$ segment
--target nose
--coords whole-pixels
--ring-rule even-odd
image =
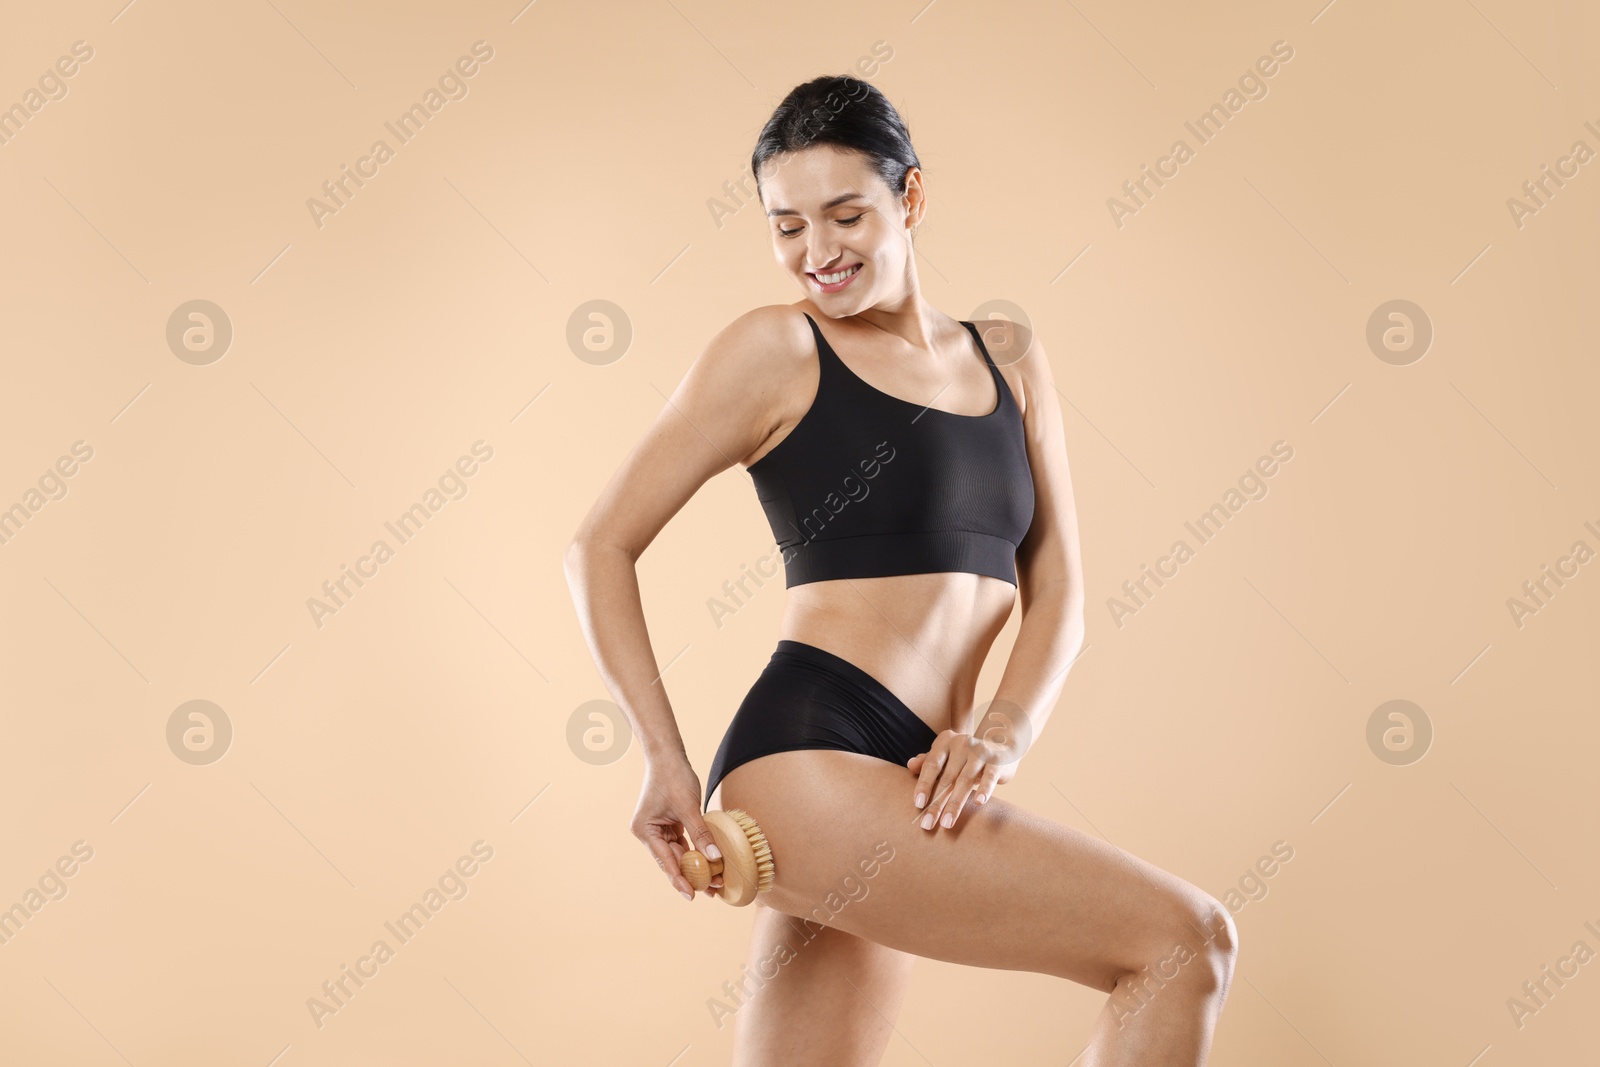
[[[821,234],[817,229],[813,227],[812,235],[808,240],[807,250],[809,266],[814,270],[825,268],[837,259],[838,251],[836,243]]]

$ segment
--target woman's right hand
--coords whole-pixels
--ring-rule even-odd
[[[691,847],[712,859],[721,858],[714,839],[701,814],[700,803],[701,782],[685,756],[659,758],[647,762],[645,778],[629,830],[647,846],[675,889],[687,899],[693,900],[693,888],[681,870],[680,859]],[[722,874],[716,874],[711,881],[708,895],[715,895],[722,885]],[[692,844],[685,846],[685,835]]]

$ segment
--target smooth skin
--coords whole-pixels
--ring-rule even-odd
[[[1032,525],[1016,556],[1018,584],[964,572],[821,581],[787,589],[780,635],[832,651],[882,682],[938,734],[930,749],[903,767],[850,751],[804,750],[773,754],[739,765],[724,778],[710,806],[748,810],[767,834],[778,864],[773,890],[758,898],[750,962],[786,957],[736,1008],[734,1063],[741,1065],[876,1065],[889,1042],[915,957],[1057,975],[1109,994],[1078,1065],[1203,1065],[1232,975],[1238,935],[1226,908],[1202,890],[1091,835],[1034,815],[995,795],[1038,741],[1083,640],[1083,587],[1075,509],[1056,390],[1043,343],[1020,323],[980,323],[986,345],[1021,409],[1036,502]],[[780,158],[761,184],[775,259],[807,296],[793,305],[769,305],[742,315],[712,339],[584,519],[565,555],[566,574],[591,653],[645,751],[646,773],[630,830],[646,845],[674,888],[694,899],[677,863],[690,846],[711,854],[716,846],[700,814],[701,781],[687,757],[644,624],[635,563],[666,523],[706,481],[738,462],[747,469],[786,437],[811,405],[819,382],[816,346],[802,311],[810,313],[839,357],[869,385],[893,396],[967,416],[992,410],[996,385],[965,327],[924,301],[910,235],[928,210],[923,175],[912,167],[903,196],[894,195],[860,154],[817,144]],[[1016,640],[992,700],[975,700],[979,669],[1019,599],[1023,610]],[[858,265],[862,270],[843,291],[823,293],[812,276]],[[1007,1020],[980,1022],[1003,1062]]]

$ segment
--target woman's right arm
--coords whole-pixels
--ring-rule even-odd
[[[798,346],[795,308],[773,304],[744,314],[715,336],[691,366],[647,432],[627,456],[582,521],[564,555],[564,570],[585,638],[606,687],[639,738],[646,762],[645,782],[630,830],[647,845],[675,888],[693,898],[677,862],[686,850],[680,839],[685,833],[700,852],[715,847],[700,814],[700,781],[690,765],[648,636],[635,563],[666,523],[707,480],[754,452],[779,423],[783,370],[795,365],[783,357]]]

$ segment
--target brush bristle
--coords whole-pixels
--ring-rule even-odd
[[[775,864],[772,857],[770,846],[764,833],[749,814],[740,809],[727,812],[740,825],[751,845],[757,868],[757,892],[765,892],[771,889],[775,874]]]

